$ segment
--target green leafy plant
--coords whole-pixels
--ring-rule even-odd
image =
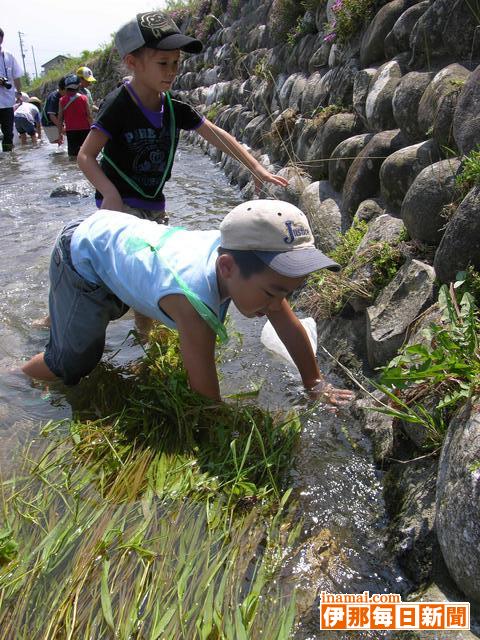
[[[368,229],[368,224],[364,221],[355,221],[351,226],[341,237],[339,243],[330,256],[334,260],[339,263],[342,267],[346,267],[351,260],[355,252]]]
[[[327,42],[335,42],[341,44],[347,44],[355,34],[359,32],[368,21],[372,15],[375,4],[375,0],[337,0],[332,6],[332,10],[335,15],[334,19],[325,25],[325,30],[326,34],[323,39]]]
[[[376,291],[380,290],[390,283],[398,271],[399,267],[403,262],[404,258],[398,246],[384,242],[377,244],[373,245],[373,251],[372,262],[373,266],[372,277],[372,284]]]
[[[480,148],[477,147],[477,149],[473,150],[464,158],[461,172],[456,177],[456,184],[464,196],[472,188],[480,184]]]
[[[272,6],[268,20],[268,25],[273,38],[280,42],[287,42],[298,27],[299,22],[305,13],[305,9],[299,1],[295,0],[274,0]]]
[[[213,103],[209,108],[206,115],[207,119],[211,121],[214,121],[218,115],[220,110],[220,104],[218,103]]]
[[[473,266],[469,266],[466,271],[461,274],[464,279],[463,289],[467,291],[473,296],[476,306],[480,309],[480,274]]]
[[[302,37],[306,35],[316,33],[317,31],[315,22],[310,13],[306,13],[298,16],[295,25],[291,28],[287,34],[287,43],[290,48],[293,48]]]
[[[0,565],[11,562],[17,555],[18,551],[18,543],[14,540],[13,536],[13,532],[9,529],[0,529]]]
[[[351,112],[351,110],[346,108],[339,104],[333,104],[322,107],[316,107],[312,114],[313,124],[318,127],[323,126],[328,120],[332,116],[339,113],[344,113]]]
[[[389,398],[388,406],[375,407],[376,410],[406,421],[424,426],[429,436],[427,448],[437,448],[443,440],[446,427],[453,412],[463,403],[478,392],[480,385],[479,312],[474,298],[467,289],[466,273],[459,273],[455,284],[441,286],[438,301],[442,314],[440,324],[432,323],[426,333],[426,337],[431,346],[416,344],[405,347],[388,365],[382,368],[377,387]]]
[[[264,56],[259,59],[254,68],[254,75],[270,82],[274,82],[275,79],[274,74],[274,69],[270,64],[268,60],[268,56]]]

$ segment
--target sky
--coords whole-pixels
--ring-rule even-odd
[[[26,70],[31,76],[35,76],[35,57],[38,74],[42,72],[41,65],[59,55],[78,55],[84,50],[93,50],[111,41],[112,34],[122,25],[138,13],[164,7],[164,0],[82,0],[77,2],[70,0],[22,0],[18,6],[14,0],[3,0],[0,15],[0,26],[4,32],[3,48],[12,53],[23,68],[18,31],[22,33]]]

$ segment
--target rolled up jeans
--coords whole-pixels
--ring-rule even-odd
[[[74,222],[66,226],[58,237],[51,257],[50,272],[49,310],[51,322],[50,337],[45,349],[44,360],[49,369],[67,385],[75,385],[95,368],[104,353],[106,328],[111,320],[118,319],[128,311],[129,307],[104,286],[87,281],[74,268],[71,260],[70,249],[71,237],[80,222]]]

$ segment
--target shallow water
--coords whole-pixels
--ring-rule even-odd
[[[49,390],[42,384],[32,383],[14,369],[22,362],[43,349],[47,336],[47,330],[32,327],[33,322],[47,313],[49,255],[56,236],[66,222],[85,217],[95,210],[92,190],[89,196],[49,197],[54,188],[73,182],[85,189],[88,185],[74,162],[69,161],[64,151],[44,142],[37,148],[28,146],[0,156],[0,233],[3,240],[0,256],[0,284],[3,294],[0,300],[0,462],[3,472],[15,465],[14,451],[37,436],[41,423],[71,415],[72,403],[82,400],[82,383],[72,392],[58,384]],[[402,592],[407,584],[384,550],[385,518],[380,482],[369,455],[369,446],[347,409],[335,415],[320,406],[307,416],[291,479],[296,489],[303,520],[302,542],[287,562],[284,579],[300,586],[306,617],[297,637],[316,638],[315,594],[319,587],[332,588],[339,592],[386,591]],[[242,334],[242,341],[234,340],[224,355],[221,385],[223,394],[247,391],[260,386],[258,403],[272,408],[305,405],[298,376],[284,361],[268,352],[260,343],[259,336],[264,320],[247,320],[232,310],[229,332]],[[180,145],[171,180],[166,191],[171,223],[190,227],[211,228],[218,225],[224,214],[242,199],[239,192],[199,149]],[[141,350],[127,334],[133,325],[131,313],[109,326],[105,356],[115,365],[139,358]],[[315,564],[315,544],[319,535],[328,537],[333,559],[326,571]]]

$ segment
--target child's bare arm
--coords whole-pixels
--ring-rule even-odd
[[[187,371],[191,388],[197,392],[214,400],[220,401],[220,393],[215,361],[215,334],[195,310],[187,299],[182,295],[168,295],[160,300],[161,309],[175,321],[179,334],[181,351],[184,364]]]
[[[102,208],[117,211],[123,211],[123,206],[122,199],[115,185],[110,181],[102,170],[97,161],[97,156],[103,148],[108,139],[107,135],[97,129],[92,129],[81,147],[78,154],[77,161],[80,168],[91,183],[103,196]]]
[[[270,311],[267,315],[271,323],[297,366],[304,385],[310,392],[313,397],[335,405],[350,401],[353,397],[353,393],[349,390],[336,388],[325,380],[324,376],[320,373],[316,359],[307,334],[303,326],[291,309],[287,301],[283,300],[280,309],[276,311]]]
[[[253,176],[257,192],[265,181],[278,185],[286,187],[288,182],[285,178],[272,174],[266,169],[230,134],[208,120],[204,120],[203,124],[196,131],[211,144],[234,158],[249,169]]]

